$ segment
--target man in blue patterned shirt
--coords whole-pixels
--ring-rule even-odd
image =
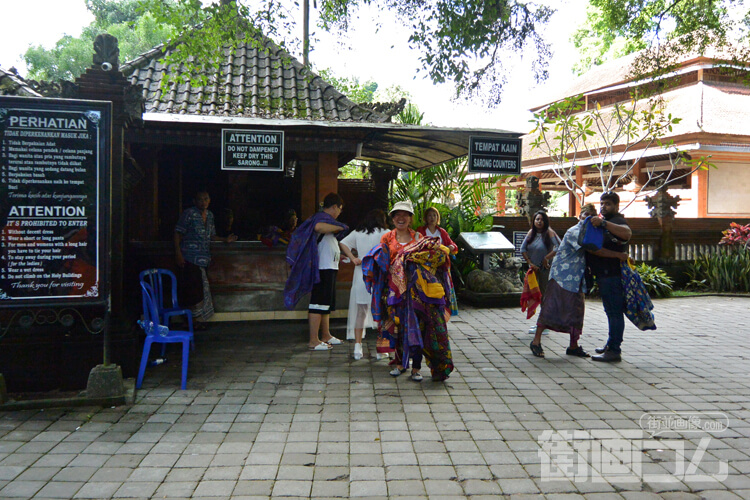
[[[237,240],[237,236],[233,234],[223,237],[217,237],[213,213],[209,211],[210,197],[206,191],[199,191],[194,198],[195,206],[187,209],[182,213],[175,228],[174,239],[176,262],[180,270],[178,282],[180,293],[180,306],[191,308],[195,320],[194,329],[201,330],[206,328],[205,322],[213,315],[214,311],[206,270],[211,261],[210,250],[211,241],[221,241],[229,243]]]

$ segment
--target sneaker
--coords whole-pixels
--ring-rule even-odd
[[[528,330],[528,334],[536,334],[537,328],[537,326],[533,326]]]
[[[361,359],[363,355],[362,344],[360,343],[356,343],[354,347],[354,352],[353,357],[356,361]]]
[[[420,372],[412,372],[411,376],[411,380],[417,382],[421,382],[423,379],[423,377]]]
[[[389,359],[389,353],[376,353],[376,360],[387,359]]]
[[[406,368],[400,369],[402,368],[396,367],[394,369],[389,372],[391,376],[397,377],[404,373],[406,370]]]

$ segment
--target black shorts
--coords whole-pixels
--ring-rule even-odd
[[[335,310],[336,280],[337,270],[329,269],[319,270],[320,278],[320,282],[314,285],[312,290],[308,312],[316,314],[328,314]]]

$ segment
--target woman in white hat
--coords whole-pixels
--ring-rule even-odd
[[[379,331],[396,345],[396,365],[390,374],[397,377],[408,369],[410,358],[412,363],[411,380],[418,382],[422,380],[421,361],[425,357],[432,372],[432,380],[441,381],[448,377],[453,368],[446,323],[451,314],[453,293],[449,272],[449,250],[436,239],[424,238],[410,227],[414,211],[410,201],[402,201],[394,204],[390,213],[396,228],[382,237],[381,244],[367,255],[363,264],[365,280],[373,290],[373,313],[380,321]]]

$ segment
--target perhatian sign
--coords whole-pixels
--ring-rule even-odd
[[[521,139],[511,138],[477,137],[471,136],[469,142],[468,171],[472,173],[485,173],[499,175],[517,175],[521,173]]]
[[[108,208],[110,166],[111,106],[108,102],[0,97],[0,307],[81,303],[90,304],[106,301],[108,292]]]
[[[234,129],[222,129],[222,170],[262,171],[271,172],[284,172],[284,131],[277,131]]]

